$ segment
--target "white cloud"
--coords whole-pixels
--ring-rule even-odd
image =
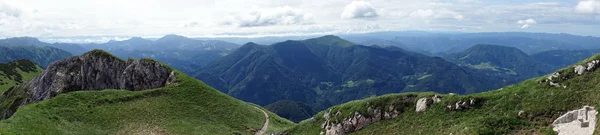
[[[244,13],[239,14],[232,16],[228,16],[228,20],[227,20],[221,24],[230,25],[240,27],[255,27],[259,26],[282,25],[305,24],[309,24],[313,18],[311,14],[305,14],[302,10],[290,7],[291,6],[284,6],[282,7],[271,8],[265,9],[255,9],[251,11]]]
[[[453,19],[461,21],[465,19],[465,16],[455,11],[450,10],[446,9],[440,9],[436,10],[430,9],[419,9],[417,10],[412,12],[409,16],[413,18],[428,19]]]
[[[583,13],[592,14],[597,13],[595,14],[600,14],[600,0],[582,0],[584,1],[580,1],[575,8],[575,11],[579,13]]]
[[[428,18],[433,16],[434,15],[434,11],[430,9],[425,10],[423,9],[419,9],[415,11],[410,14],[410,17],[419,18]]]
[[[364,1],[352,1],[351,3],[346,6],[345,6],[344,10],[341,15],[341,18],[345,19],[362,18],[369,18],[376,17],[378,16],[377,12],[370,2]]]
[[[524,28],[522,29],[528,28],[532,25],[537,24],[537,21],[533,19],[529,18],[531,19],[522,20],[518,20],[517,23],[522,25],[521,28]]]
[[[7,16],[18,17],[22,14],[22,10],[19,9],[15,7],[10,5],[7,3],[3,1],[0,1],[0,17],[3,16]]]

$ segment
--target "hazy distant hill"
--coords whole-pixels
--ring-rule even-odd
[[[554,50],[575,50],[596,49],[600,48],[600,38],[597,37],[581,36],[566,34],[534,33],[516,32],[501,32],[479,33],[468,33],[448,32],[444,33],[436,32],[412,31],[400,31],[398,32],[381,32],[358,34],[353,34],[343,35],[342,37],[355,40],[374,39],[389,40],[403,44],[407,47],[426,51],[433,54],[442,53],[454,53],[463,51],[477,44],[492,44],[515,47],[528,54],[533,54],[545,51]]]
[[[515,47],[509,47],[497,45],[487,45],[479,44],[481,45],[476,45],[464,51],[458,53],[454,53],[446,56],[444,58],[449,61],[457,64],[462,67],[484,74],[495,77],[498,77],[504,80],[506,84],[510,84],[522,81],[531,78],[548,74],[556,69],[552,66],[538,61]]]
[[[542,52],[534,54],[531,56],[537,60],[553,66],[557,68],[557,69],[571,65],[580,61],[583,59],[590,57],[598,53],[600,53],[600,49],[590,49],[586,50],[555,50]]]
[[[12,46],[8,47],[0,46],[0,63],[5,63],[13,61],[18,60],[26,59],[34,62],[44,68],[54,61],[66,58],[72,55],[72,54],[66,51],[59,49],[51,47],[45,46],[44,47],[40,46]]]
[[[227,42],[215,40],[198,40],[176,35],[167,35],[154,41],[136,37],[122,41],[111,41],[101,44],[85,44],[81,45],[89,49],[102,49],[114,54],[119,57],[124,58],[152,58],[163,62],[185,73],[190,74],[192,73],[213,60],[228,54],[235,49],[239,47],[239,45]]]

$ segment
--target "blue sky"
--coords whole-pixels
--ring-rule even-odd
[[[158,37],[167,34],[178,34],[194,37],[229,36],[247,36],[251,37],[349,33],[359,33],[381,31],[422,30],[426,31],[490,32],[520,31],[529,32],[566,33],[582,35],[600,36],[600,0],[433,0],[363,0],[359,1],[343,0],[305,0],[299,1],[265,0],[150,0],[52,0],[0,0],[0,37],[29,36],[43,38],[62,38],[87,36],[102,37],[102,41],[125,36]]]

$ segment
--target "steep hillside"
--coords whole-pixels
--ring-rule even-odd
[[[291,134],[317,134],[321,133],[328,134],[402,134],[557,134],[552,129],[556,119],[571,110],[577,110],[587,105],[600,109],[600,84],[600,72],[598,68],[600,64],[600,54],[549,75],[532,79],[494,91],[468,95],[452,95],[432,93],[415,93],[393,94],[354,101],[332,107],[315,115],[312,120],[306,120],[284,133]],[[600,127],[588,127],[598,131]]]
[[[42,72],[42,68],[41,67],[36,65],[35,63],[28,60],[16,60],[18,61],[13,61],[5,64],[1,63],[0,64],[0,93],[4,92],[4,91],[13,86],[20,85],[27,81],[31,80]]]
[[[297,41],[287,41],[267,46],[263,46],[252,43],[248,43],[232,53],[213,62],[201,69],[195,77],[220,90],[234,97],[261,105],[267,105],[282,100],[292,100],[305,103],[318,110],[337,104],[352,100],[391,93],[423,91],[434,91],[442,93],[475,93],[493,89],[500,86],[495,81],[491,81],[487,78],[468,73],[456,65],[439,58],[401,51],[397,51],[381,48],[358,45],[335,36],[325,36],[319,38]]]
[[[444,58],[449,61],[457,64],[460,66],[473,71],[490,76],[501,78],[507,84],[512,84],[531,78],[548,74],[556,69],[549,65],[538,61],[537,60],[518,49],[513,47],[508,47],[496,45],[488,45],[478,44],[462,52],[447,55]]]
[[[0,133],[5,134],[252,134],[262,128],[266,118],[261,110],[265,110],[254,105],[235,99],[215,90],[201,82],[172,69],[156,61],[149,59],[123,61],[103,51],[95,50],[81,56],[71,57],[53,64],[39,76],[26,85],[12,88],[0,96],[2,109],[19,108],[14,115],[8,119],[0,121]],[[267,111],[270,123],[267,132],[278,132],[294,124]]]
[[[58,60],[66,58],[72,55],[72,54],[63,50],[58,49],[51,47],[24,46],[16,46],[8,47],[0,46],[0,63],[5,63],[13,61],[18,60],[26,59],[34,62],[41,67],[45,68],[51,63]]]

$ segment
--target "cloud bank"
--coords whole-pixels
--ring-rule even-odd
[[[2,16],[6,16],[19,17],[22,13],[23,12],[19,9],[10,5],[3,1],[0,1],[0,17]]]
[[[600,0],[582,0],[584,1],[580,1],[575,8],[575,11],[579,13],[594,14],[600,14]]]
[[[280,7],[265,9],[257,9],[247,12],[227,17],[229,18],[223,24],[227,25],[231,25],[239,27],[256,27],[261,26],[282,25],[305,24],[309,24],[312,19],[312,16],[303,12],[299,9],[293,8],[289,6]]]
[[[345,19],[362,18],[368,18],[377,17],[378,15],[375,9],[371,4],[370,2],[362,1],[353,1],[345,7],[341,15],[341,18]]]

